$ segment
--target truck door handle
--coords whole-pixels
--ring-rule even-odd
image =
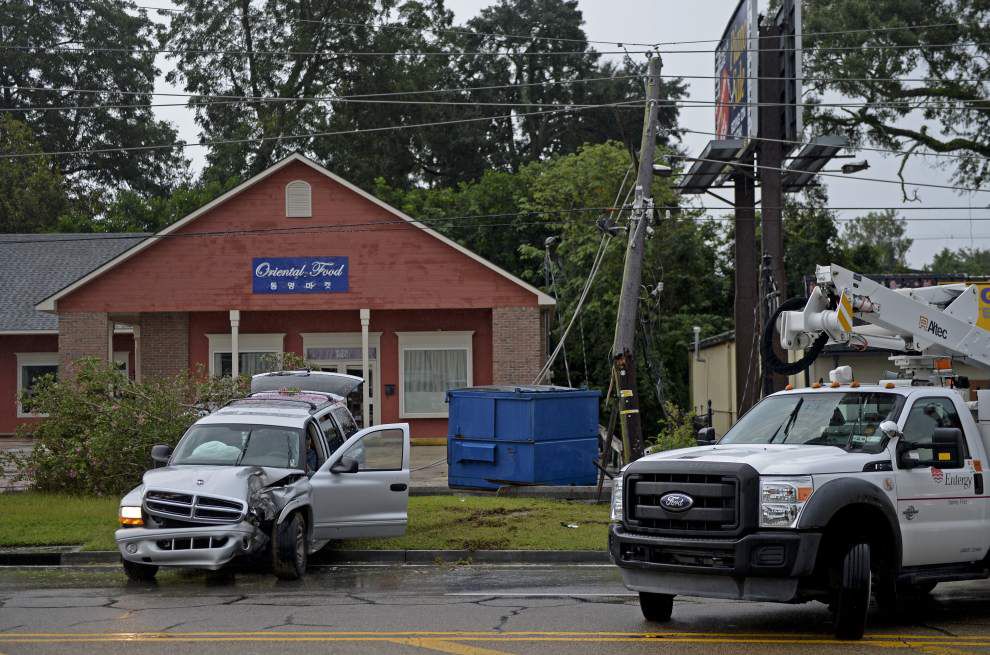
[[[395,483],[390,485],[390,490],[394,492],[403,492],[407,490],[407,485],[404,483]]]
[[[984,491],[984,486],[983,475],[980,473],[976,473],[974,476],[974,490],[976,495],[983,495]]]

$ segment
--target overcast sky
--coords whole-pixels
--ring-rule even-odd
[[[646,43],[719,38],[737,0],[711,0],[680,2],[669,0],[579,0],[588,39]],[[990,248],[990,193],[960,194],[946,189],[919,189],[922,205],[935,206],[972,207],[972,211],[912,210],[902,213],[909,221],[909,235],[916,240],[909,254],[909,265],[919,268],[930,261],[934,253],[945,247],[956,248],[967,246]],[[832,206],[899,206],[904,205],[899,185],[857,181],[849,178],[824,178]],[[668,54],[663,56],[663,74],[713,75],[713,54]],[[914,158],[905,169],[905,178],[910,181],[949,184],[948,173],[933,166],[932,159]],[[874,152],[862,152],[861,156],[869,160],[871,168],[859,176],[895,179],[900,159]],[[161,108],[158,115],[178,125],[181,138],[194,142],[200,138],[190,110],[179,108]],[[714,111],[711,106],[681,110],[681,127],[710,132],[714,127]],[[446,0],[447,7],[454,12],[456,23],[463,23],[495,0]],[[709,102],[713,100],[713,80],[688,80],[689,98]],[[684,140],[689,152],[698,155],[710,137],[688,134]],[[187,150],[197,170],[202,166],[203,149],[191,148]],[[698,196],[696,202],[709,206],[721,204],[710,196]],[[159,80],[158,91],[175,90]],[[848,211],[840,214],[849,218],[863,212]],[[711,49],[708,44],[700,44],[690,49]],[[168,62],[159,59],[159,65],[167,70]],[[162,1],[158,6],[171,6]],[[610,49],[601,44],[597,49]],[[910,221],[922,217],[929,220]]]

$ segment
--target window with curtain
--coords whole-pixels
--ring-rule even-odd
[[[406,349],[403,354],[404,371],[403,390],[403,414],[446,414],[447,408],[445,400],[446,392],[451,389],[469,386],[468,371],[468,360],[469,354],[467,349]]]

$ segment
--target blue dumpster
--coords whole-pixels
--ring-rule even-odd
[[[588,485],[597,483],[597,471],[594,464],[598,454],[599,391],[537,385],[524,386],[484,386],[449,391],[448,452],[448,483],[450,487],[493,489],[508,485]]]

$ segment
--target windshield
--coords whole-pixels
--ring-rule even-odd
[[[228,424],[195,425],[188,430],[178,445],[171,461],[171,465],[252,465],[285,468],[300,468],[300,447],[302,431],[294,428],[275,426]]]
[[[898,394],[842,392],[818,392],[769,397],[756,405],[746,414],[724,435],[718,444],[792,444],[837,446],[848,451],[879,452],[884,448],[886,441],[879,429],[879,423],[889,419],[893,420],[901,403],[901,398]]]

